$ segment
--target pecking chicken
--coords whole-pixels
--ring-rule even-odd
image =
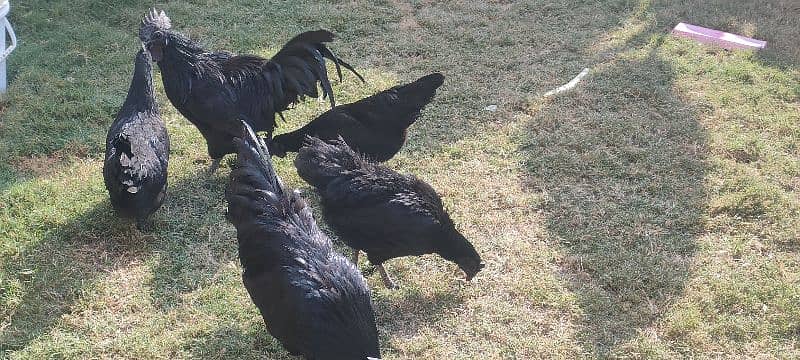
[[[376,265],[386,286],[392,289],[396,286],[382,265],[386,260],[404,256],[437,253],[447,260],[454,262],[464,271],[467,280],[471,280],[485,265],[471,243],[456,230],[438,195],[431,186],[411,175],[402,175],[382,165],[368,161],[356,153],[341,139],[328,142],[315,138],[307,138],[305,145],[300,150],[294,162],[300,176],[317,189],[322,199],[323,213],[327,221],[345,243],[355,250],[353,262],[357,264],[359,251],[364,251],[371,263]]]

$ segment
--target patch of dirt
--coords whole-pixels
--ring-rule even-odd
[[[419,29],[420,27],[419,23],[415,20],[415,11],[413,6],[401,0],[391,0],[392,5],[393,5],[402,13],[402,18],[399,23],[399,28],[402,30],[410,30]]]
[[[588,284],[592,282],[592,276],[583,268],[583,259],[578,255],[567,255],[562,258],[556,260],[556,265],[560,266],[562,275],[576,284],[582,285],[583,284]]]
[[[22,173],[39,177],[48,175],[54,173],[58,164],[60,164],[63,160],[59,154],[53,154],[48,156],[33,156],[19,157],[11,164],[16,170]]]
[[[735,150],[730,150],[726,152],[725,156],[739,163],[747,164],[753,162],[757,160],[759,156],[755,153],[751,151],[748,151],[744,149],[733,149]]]
[[[413,15],[404,15],[399,24],[399,28],[402,30],[411,30],[420,28],[420,26],[418,22],[414,19]]]
[[[16,160],[12,161],[12,166],[18,171],[24,174],[36,176],[37,177],[49,175],[57,171],[60,166],[67,160],[71,158],[80,158],[88,156],[90,150],[88,145],[76,142],[69,142],[62,148],[49,155],[39,155],[18,157]]]

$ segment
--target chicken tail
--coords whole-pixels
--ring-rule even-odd
[[[289,191],[277,175],[270,159],[269,151],[262,138],[256,135],[250,126],[242,122],[242,135],[233,139],[237,152],[237,166],[230,174],[230,182],[225,193],[228,204],[227,219],[241,231],[253,225],[261,223],[257,218],[266,215],[268,226],[278,226],[283,221],[287,221],[296,225],[308,234],[319,233],[319,229],[314,221],[312,212],[298,190]]]
[[[440,73],[433,73],[420,78],[409,84],[398,86],[394,88],[397,94],[397,105],[393,115],[395,125],[406,128],[414,123],[419,116],[422,109],[431,102],[436,93],[436,90],[444,83],[444,76]]]
[[[280,67],[282,80],[285,87],[284,91],[283,108],[303,100],[307,96],[318,97],[317,82],[321,85],[323,98],[328,98],[332,107],[335,107],[335,100],[330,81],[328,77],[325,59],[333,60],[340,82],[342,78],[341,66],[350,71],[364,83],[364,78],[349,64],[337,56],[325,44],[334,40],[335,35],[328,30],[318,30],[301,33],[286,43],[282,49],[269,60]]]
[[[237,165],[230,175],[230,182],[226,191],[226,197],[229,203],[228,219],[235,224],[268,211],[282,211],[286,198],[285,188],[276,173],[270,160],[269,152],[263,140],[257,136],[250,126],[242,122],[242,136],[232,139],[237,150]],[[271,209],[263,209],[264,199]]]
[[[443,84],[444,76],[440,73],[432,73],[408,84],[396,86],[374,95],[349,105],[350,111],[363,120],[375,124],[385,124],[379,126],[388,126],[398,129],[405,129],[414,123],[419,116],[421,111],[434,97],[438,88]]]
[[[399,97],[410,103],[418,104],[423,106],[430,102],[434,95],[436,90],[443,84],[445,78],[443,74],[436,72],[422,77],[411,83],[395,87]]]

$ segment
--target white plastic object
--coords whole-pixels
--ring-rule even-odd
[[[547,97],[569,90],[573,88],[580,82],[582,78],[589,74],[590,70],[589,68],[584,68],[579,74],[568,83],[550,91],[546,92],[542,97]]]
[[[7,16],[10,10],[10,4],[8,0],[0,0],[0,93],[5,93],[7,85],[6,70],[6,60],[11,53],[17,47],[17,39],[9,21],[7,20]],[[11,45],[7,47],[6,41],[7,35],[8,33],[8,37],[11,41]]]

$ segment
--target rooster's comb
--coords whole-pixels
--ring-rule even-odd
[[[162,9],[160,12],[154,8],[151,8],[149,12],[145,16],[140,26],[139,35],[140,39],[144,42],[148,41],[153,33],[157,31],[164,31],[171,28],[171,23],[169,18]]]

